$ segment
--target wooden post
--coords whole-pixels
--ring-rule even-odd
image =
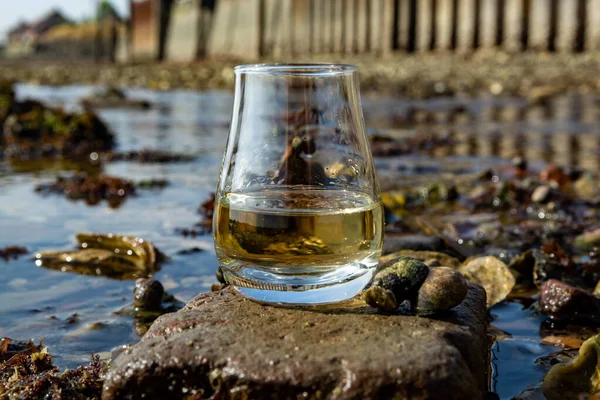
[[[357,45],[356,49],[357,53],[361,54],[368,50],[367,46],[368,38],[367,22],[368,18],[367,10],[368,8],[366,3],[372,0],[359,0],[357,6],[357,24],[355,25],[356,33],[356,37],[355,37]]]
[[[322,11],[322,53],[330,53],[331,51],[332,40],[331,33],[332,22],[331,7],[331,0],[327,1],[320,0],[320,4]]]
[[[382,28],[381,28],[379,37],[380,45],[380,55],[386,55],[390,53],[393,47],[392,40],[394,33],[393,29],[394,21],[396,20],[394,12],[394,0],[382,0],[381,13]]]
[[[398,35],[398,48],[404,50],[409,50],[409,43],[410,31],[409,27],[410,23],[410,11],[411,9],[409,0],[399,0],[398,20],[398,28],[399,26]]]
[[[558,21],[559,21],[558,14],[559,0],[550,0],[550,16],[548,42],[548,51],[557,51],[557,45]]]
[[[458,17],[457,45],[456,48],[460,51],[468,51],[473,49],[473,36],[475,21],[475,10],[473,6],[473,0],[459,0]]]
[[[538,50],[548,50],[548,39],[550,31],[550,4],[548,0],[532,0],[531,3],[528,42],[527,44],[529,49]]]
[[[343,27],[345,21],[344,18],[344,9],[343,5],[342,0],[331,0],[333,4],[333,9],[332,13],[334,14],[333,27],[333,32],[332,36],[333,46],[332,51],[335,53],[342,53],[344,48]]]
[[[453,22],[452,18],[453,14],[453,0],[438,0],[436,10],[435,39],[436,37],[436,48],[442,50],[447,50],[452,49],[452,45],[451,41],[453,29]]]
[[[496,1],[490,0],[484,0],[481,4],[479,38],[479,44],[481,48],[490,49],[495,46],[496,36]]]
[[[433,12],[432,5],[430,0],[417,0],[416,31],[416,44],[415,49],[419,51],[428,51],[431,49],[432,37],[432,29],[431,23]]]
[[[348,54],[353,53],[354,49],[354,38],[355,34],[354,23],[354,0],[343,0],[344,2],[343,7],[344,11],[343,24],[342,37],[343,35],[343,53]]]
[[[521,16],[523,12],[522,7],[523,5],[522,0],[505,0],[506,2],[505,12],[504,35],[503,48],[509,51],[517,51],[521,49]]]
[[[596,50],[600,49],[600,0],[588,0],[586,20],[585,41],[585,50]]]
[[[569,52],[573,51],[576,37],[577,9],[577,0],[563,1],[565,0],[559,2],[558,18],[559,18],[556,42],[556,47],[558,51]]]

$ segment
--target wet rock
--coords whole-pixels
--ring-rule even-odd
[[[585,249],[591,249],[596,246],[600,246],[600,228],[585,232],[580,235],[576,237],[574,242],[577,247]]]
[[[125,108],[147,110],[151,108],[151,103],[145,100],[128,98],[123,91],[115,87],[109,87],[104,90],[87,97],[81,100],[81,104],[85,109],[112,108]]]
[[[578,199],[586,201],[593,203],[598,203],[600,200],[600,183],[599,179],[592,174],[588,172],[581,175],[574,183],[573,187]]]
[[[141,189],[163,189],[169,185],[170,184],[168,180],[162,179],[150,179],[148,180],[143,180],[136,183],[136,187],[140,188]]]
[[[380,262],[385,263],[390,261],[399,257],[411,257],[423,261],[427,265],[431,267],[438,266],[444,266],[456,269],[461,265],[461,262],[456,258],[444,253],[432,251],[424,251],[402,250],[381,257]]]
[[[561,350],[562,351],[553,352],[545,356],[539,358],[535,360],[535,363],[544,367],[551,367],[558,364],[562,364],[567,363],[573,360],[577,356],[578,350],[580,346],[578,346],[577,349]]]
[[[511,400],[547,400],[542,391],[540,381],[528,387],[522,392],[518,395],[512,398]]]
[[[578,399],[583,394],[593,395],[600,392],[600,336],[594,336],[583,343],[577,356],[571,361],[567,363],[561,363],[553,366],[544,378],[542,386],[542,391],[548,400],[557,400]]]
[[[107,152],[98,156],[105,161],[131,161],[145,164],[148,163],[155,163],[159,164],[170,163],[188,162],[193,160],[195,157],[184,154],[173,153],[164,151],[146,149],[140,151],[118,152]]]
[[[133,294],[134,294],[134,306],[144,310],[153,311],[160,309],[164,292],[163,286],[159,281],[152,279],[145,279],[141,278],[136,281]]]
[[[552,190],[549,186],[545,185],[544,185],[537,187],[533,192],[531,198],[532,201],[536,203],[544,203],[550,200]]]
[[[548,242],[541,248],[546,251],[535,249],[529,250],[514,258],[511,262],[509,267],[520,284],[534,283],[539,287],[546,281],[550,279],[555,279],[573,282],[577,282],[581,280],[577,274],[565,252],[554,242]]]
[[[508,296],[514,287],[516,282],[514,277],[504,262],[491,255],[486,257],[482,257],[467,259],[459,269],[458,271],[468,279],[483,286],[486,291],[487,297],[487,306],[490,308],[502,301]]]
[[[318,308],[285,308],[264,306],[243,298],[231,288],[201,295],[192,301],[181,311],[163,316],[157,320],[140,342],[114,360],[104,385],[103,400],[144,397],[182,399],[186,396],[232,398],[283,398],[312,397],[350,399],[410,398],[445,399],[481,398],[487,388],[488,352],[484,292],[478,285],[469,284],[469,292],[464,301],[441,320],[407,316],[378,314],[359,300]]]
[[[19,246],[14,245],[12,246],[7,246],[3,248],[0,248],[0,258],[7,262],[11,260],[15,260],[19,258],[19,257],[28,253],[27,247]]]
[[[536,263],[536,254],[533,250],[529,250],[520,254],[512,259],[508,267],[515,277],[517,283],[533,283],[533,275]]]
[[[386,235],[384,239],[383,254],[395,253],[402,250],[423,251],[435,251],[440,249],[443,245],[442,241],[439,237],[414,234],[416,235]]]
[[[383,304],[390,307],[393,304],[399,304],[405,300],[411,301],[415,299],[421,286],[428,276],[429,269],[422,261],[407,257],[400,257],[400,258],[390,261],[381,265],[373,279],[371,286],[365,294],[365,298],[366,302],[374,307]],[[392,293],[394,298],[387,301],[381,297],[388,292]],[[369,291],[373,292],[370,295]]]
[[[556,165],[552,164],[541,171],[540,176],[540,181],[550,183],[554,182],[556,184],[560,186],[564,185],[570,181],[568,174],[560,167]]]
[[[542,285],[540,293],[540,308],[543,313],[552,317],[558,320],[570,322],[596,325],[600,325],[600,299],[585,290],[574,287],[557,280],[548,280]]]
[[[522,157],[517,156],[512,159],[511,162],[514,168],[515,168],[520,171],[524,171],[528,169],[528,164],[527,160]]]
[[[391,213],[391,214],[399,217],[406,212],[406,203],[407,201],[405,192],[395,191],[387,191],[382,193],[382,201],[386,214]]]
[[[428,315],[433,314],[451,309],[461,303],[466,296],[468,291],[468,287],[466,281],[462,275],[450,268],[446,267],[438,267],[436,268],[431,268],[428,275],[419,290],[418,297],[416,304],[416,311],[418,315]]]

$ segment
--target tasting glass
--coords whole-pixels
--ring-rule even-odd
[[[322,304],[341,301],[357,295],[370,282],[381,253],[383,234],[383,215],[379,188],[365,131],[359,91],[358,69],[351,65],[325,64],[260,64],[235,67],[235,97],[231,126],[217,190],[213,228],[216,253],[225,280],[245,296],[261,302],[300,305]]]

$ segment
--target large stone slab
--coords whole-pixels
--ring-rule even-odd
[[[158,318],[140,343],[116,359],[106,380],[103,395],[103,400],[152,398],[161,399],[200,398],[240,399],[287,399],[310,398],[361,399],[405,398],[416,399],[481,399],[487,387],[488,355],[486,324],[485,293],[481,287],[470,283],[468,297],[459,305],[442,317],[435,319],[395,315],[381,315],[357,300],[340,305],[308,309],[295,309],[264,306],[244,299],[232,289],[200,295],[179,312]]]

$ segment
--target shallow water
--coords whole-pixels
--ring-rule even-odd
[[[151,241],[172,258],[156,276],[170,293],[184,301],[210,289],[217,265],[211,235],[186,239],[175,233],[175,227],[190,227],[200,219],[196,207],[215,189],[222,153],[226,142],[233,96],[227,92],[156,92],[130,89],[129,96],[150,100],[156,107],[149,111],[109,110],[99,112],[118,139],[118,151],[153,149],[187,153],[198,157],[192,162],[167,164],[111,163],[104,166],[104,172],[138,181],[152,178],[169,180],[171,184],[163,190],[139,191],[139,197],[130,198],[117,210],[110,209],[105,202],[93,207],[56,196],[43,197],[33,192],[36,184],[53,180],[61,168],[39,170],[0,164],[0,247],[13,244],[26,246],[31,253],[41,250],[75,248],[75,233],[89,231],[138,235]],[[550,161],[596,170],[600,169],[600,129],[596,96],[563,96],[541,106],[527,107],[522,99],[483,96],[474,100],[442,98],[425,101],[380,98],[367,93],[362,100],[369,131],[400,137],[423,133],[452,134],[455,140],[453,145],[435,149],[428,155],[376,159],[383,188],[400,175],[406,181],[437,178],[447,173],[468,173],[492,166],[501,168],[507,164],[506,157],[521,155],[538,164]],[[0,261],[0,335],[17,339],[43,338],[58,365],[71,368],[87,361],[91,352],[107,352],[119,345],[139,341],[131,317],[113,315],[131,302],[133,282],[77,275],[38,268],[29,256],[7,263]],[[509,399],[543,376],[544,370],[534,360],[558,348],[541,344],[539,333],[541,317],[519,303],[501,303],[491,311],[494,326],[507,333],[492,346],[492,388],[503,399]],[[36,98],[52,104],[76,109],[78,99],[93,92],[94,87],[67,87],[57,88],[20,85],[17,91],[19,98]],[[177,251],[194,247],[204,249],[199,253],[178,256]]]

